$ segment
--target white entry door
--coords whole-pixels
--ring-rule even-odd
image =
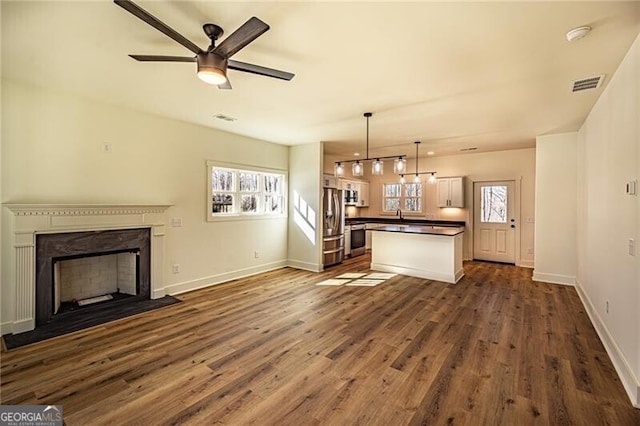
[[[474,259],[511,263],[515,264],[515,232],[516,228],[514,199],[515,181],[496,181],[494,182],[474,182]]]

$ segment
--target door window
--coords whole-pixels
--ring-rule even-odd
[[[481,189],[481,203],[480,220],[484,223],[507,223],[507,186],[499,185],[494,186],[483,186]]]

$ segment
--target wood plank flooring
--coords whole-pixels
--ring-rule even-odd
[[[600,425],[640,425],[640,411],[632,407],[573,287],[532,282],[531,270],[504,265],[478,262],[465,263],[465,277],[454,285],[398,275],[375,287],[319,286],[314,284],[347,272],[368,272],[369,256],[361,256],[320,274],[287,268],[181,295],[183,303],[2,353],[0,399],[2,404],[62,404],[66,425],[132,424],[387,425]]]

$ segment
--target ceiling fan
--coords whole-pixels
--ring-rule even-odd
[[[269,29],[268,25],[256,17],[252,17],[233,33],[227,37],[217,46],[215,44],[218,38],[222,36],[223,30],[220,26],[209,23],[203,25],[203,30],[212,42],[205,51],[134,3],[129,0],[113,0],[116,4],[174,40],[194,53],[193,57],[150,55],[128,55],[133,59],[144,62],[197,62],[198,78],[210,84],[216,85],[221,89],[232,89],[231,85],[227,76],[227,69],[245,72],[286,80],[292,80],[294,74],[253,64],[246,63],[229,59],[235,54]]]

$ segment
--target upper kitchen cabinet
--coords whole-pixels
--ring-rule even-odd
[[[358,192],[358,197],[359,197],[357,206],[360,207],[368,207],[369,205],[369,186],[370,186],[369,182],[365,182],[363,181],[359,183],[360,187],[360,189]]]
[[[451,207],[464,208],[464,177],[450,177],[448,178],[437,178],[437,207]]]

